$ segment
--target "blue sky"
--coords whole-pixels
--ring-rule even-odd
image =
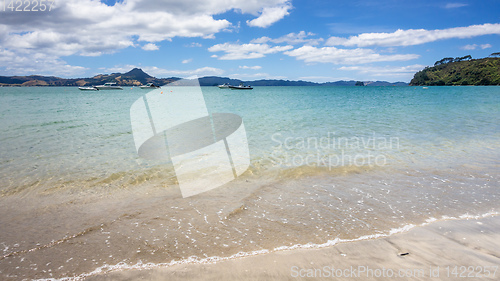
[[[16,12],[0,6],[0,75],[52,75],[62,77],[87,77],[102,73],[125,72],[137,66],[155,77],[181,77],[214,75],[247,80],[274,79],[305,80],[319,82],[343,80],[361,80],[410,81],[414,73],[442,58],[469,55],[476,59],[500,50],[500,0],[456,1],[354,0],[349,1],[291,0],[173,0],[156,1],[146,0],[103,1],[91,0],[56,0],[51,11]]]

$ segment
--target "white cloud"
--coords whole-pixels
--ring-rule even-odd
[[[220,14],[232,10],[237,10],[242,13],[251,14],[257,16],[262,12],[263,8],[270,7],[280,7],[286,4],[289,0],[218,0],[212,0],[208,1],[204,0],[127,0],[127,5],[130,10],[142,12],[168,11],[172,14],[183,16],[189,15],[206,14]]]
[[[244,74],[234,73],[229,76],[237,79],[248,80],[252,80],[269,79],[273,79],[278,80],[283,79],[287,79],[287,77],[285,76],[279,76],[271,75],[267,73],[262,73],[248,74]]]
[[[114,72],[122,73],[127,72],[134,68],[140,68],[147,73],[152,76],[157,77],[164,77],[179,76],[183,77],[198,76],[200,77],[205,76],[221,75],[225,72],[221,69],[210,67],[204,67],[196,69],[188,70],[176,70],[161,68],[154,66],[146,66],[126,65],[121,66],[116,66],[111,68],[107,68],[103,69],[104,72],[109,73],[116,73]]]
[[[52,51],[64,55],[70,55],[74,54],[83,55],[87,54],[96,55],[111,52],[128,47],[134,46],[134,36],[139,41],[145,41],[151,43],[169,40],[174,37],[206,37],[218,32],[231,25],[226,19],[215,20],[210,13],[204,14],[193,14],[189,16],[182,16],[173,14],[167,9],[152,11],[139,11],[131,8],[136,1],[127,1],[110,7],[97,1],[85,0],[68,0],[58,3],[57,8],[49,13],[40,13],[29,15],[25,13],[7,16],[0,19],[0,25],[6,26],[11,33],[2,42],[5,47],[14,48],[37,49],[41,52]],[[54,24],[54,19],[58,19],[58,24]]]
[[[212,67],[202,67],[204,68],[200,68],[193,70],[181,72],[177,72],[180,73],[185,73],[189,75],[207,76],[216,75],[220,75],[224,73],[224,70]]]
[[[116,65],[112,67],[103,67],[99,68],[100,70],[101,71],[97,74],[110,73],[125,73],[135,68],[140,68],[144,70],[142,66],[139,66],[127,64],[128,65]]]
[[[468,6],[468,4],[462,3],[447,3],[445,6],[446,9],[450,9],[463,7]]]
[[[202,44],[195,42],[192,43],[184,46],[187,47],[202,47]]]
[[[285,17],[285,16],[289,15],[289,11],[292,7],[288,1],[279,6],[269,7],[263,8],[259,17],[255,19],[247,21],[247,25],[253,27],[257,27],[266,28]]]
[[[218,44],[213,46],[208,49],[211,52],[225,52],[226,54],[217,58],[220,60],[231,60],[248,59],[261,58],[268,54],[276,53],[281,52],[292,49],[292,46],[276,46],[272,47],[267,44],[238,44],[224,43],[222,44]]]
[[[466,45],[460,48],[460,49],[467,50],[474,50],[479,46],[476,44],[470,44]]]
[[[387,66],[383,67],[361,66],[343,66],[337,69],[339,70],[348,71],[355,71],[361,74],[368,74],[375,77],[382,76],[386,77],[389,76],[413,76],[413,74],[423,69],[426,66],[418,64],[406,66]]]
[[[479,45],[475,44],[470,44],[466,45],[460,48],[460,49],[467,50],[474,50],[478,48],[479,46],[482,50],[483,49],[491,48],[493,46],[490,44],[483,44]]]
[[[348,73],[352,72],[355,73],[354,77],[359,77],[352,80],[374,80],[397,81],[409,81],[413,78],[415,73],[425,68],[425,65],[415,64],[414,65],[402,66],[343,66],[339,68],[335,69],[336,70],[344,71],[344,73]]]
[[[224,70],[212,67],[203,67],[198,69],[190,70],[166,70],[162,72],[160,71],[158,72],[170,75],[175,75],[187,77],[196,75],[197,76],[201,77],[206,76],[213,76],[220,75],[224,73]],[[152,69],[153,73],[157,73],[153,70]]]
[[[141,48],[144,50],[148,51],[152,51],[159,50],[159,47],[156,45],[152,43],[149,43],[145,45]]]
[[[239,33],[241,27],[241,23],[239,20],[238,22],[235,26],[233,23],[230,27],[223,30],[224,32],[233,33],[231,32]]]
[[[156,43],[178,37],[189,37],[214,38],[214,34],[233,28],[233,24],[226,19],[214,16],[233,11],[256,16],[256,25],[267,26],[280,19],[275,12],[285,7],[290,8],[287,0],[215,0],[211,1],[201,0],[165,0],[161,1],[145,0],[134,0],[120,1],[110,7],[101,1],[91,0],[67,0],[57,2],[55,8],[49,13],[36,13],[2,12],[0,19],[0,46],[6,50],[13,52],[16,57],[42,55],[54,58],[53,62],[57,61],[62,62],[61,57],[74,55],[89,56],[97,56],[113,53],[125,48],[138,47],[147,51],[158,50]],[[38,71],[46,71],[46,67],[36,65],[30,68]],[[65,67],[61,67],[61,75],[68,73]],[[198,43],[191,46],[202,46]],[[0,69],[6,70],[5,66]],[[77,67],[73,70],[81,69]]]
[[[261,66],[239,66],[240,69],[247,69],[258,70],[262,68]]]
[[[378,46],[407,46],[423,44],[440,40],[455,38],[468,38],[485,35],[496,34],[500,34],[500,24],[484,24],[482,25],[473,25],[465,27],[460,27],[445,29],[430,30],[420,29],[398,30],[392,33],[363,33],[356,36],[352,36],[348,38],[336,37],[330,37],[325,44],[329,46],[355,46],[359,47]]]
[[[412,54],[405,54],[383,55],[376,53],[372,50],[359,48],[355,49],[340,49],[333,47],[325,47],[319,48],[311,46],[303,46],[303,47],[283,53],[289,56],[295,57],[299,60],[303,60],[307,63],[322,63],[345,64],[357,64],[386,61],[405,61],[418,58],[420,55]]]
[[[42,75],[50,75],[64,77],[72,77],[81,75],[89,69],[81,66],[74,66],[69,64],[65,61],[53,55],[41,54],[30,52],[20,51],[16,52],[0,48],[0,67],[0,72],[3,75],[9,76],[14,73],[17,75],[31,75],[35,74]]]
[[[298,33],[290,33],[281,37],[274,39],[270,38],[266,36],[255,39],[252,40],[251,43],[264,43],[271,42],[279,44],[282,43],[286,43],[292,45],[299,44],[312,45],[316,45],[325,40],[323,38],[311,39],[305,39],[309,36],[314,36],[315,34],[310,32],[306,33],[305,31],[301,31]]]
[[[265,36],[255,39],[251,40],[250,43],[261,44],[262,44],[272,41],[273,39],[269,37]]]
[[[191,57],[190,59],[186,59],[181,62],[184,64],[186,64],[192,62],[193,59]]]
[[[304,81],[312,81],[316,82],[321,81],[321,82],[334,81],[333,79],[334,79],[333,77],[325,76],[302,76],[297,78]]]

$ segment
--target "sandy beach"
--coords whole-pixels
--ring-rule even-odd
[[[409,87],[257,87],[250,93],[231,94],[214,87],[201,87],[208,106],[215,113],[233,113],[244,119],[251,164],[246,171],[226,184],[196,195],[185,197],[173,162],[143,158],[138,154],[131,125],[130,106],[143,98],[143,90],[129,88],[118,92],[90,96],[70,87],[20,87],[1,90],[0,104],[14,104],[0,112],[4,115],[0,172],[0,280],[7,280],[225,280],[338,279],[381,279],[409,277],[415,280],[477,278],[495,280],[492,266],[498,264],[493,252],[500,222],[486,217],[499,216],[500,102],[499,87],[432,87],[426,90]],[[220,161],[204,153],[199,163],[208,163],[208,171],[220,171]],[[210,179],[188,158],[186,164],[194,179]],[[466,219],[485,219],[479,224],[475,221],[457,221]]]
[[[294,280],[298,279],[339,280],[385,280],[390,279],[423,280],[498,280],[499,273],[497,269],[500,263],[500,216],[477,219],[440,221],[413,228],[409,231],[377,239],[340,243],[333,246],[317,249],[301,249],[280,251],[208,264],[185,264],[145,270],[127,270],[95,275],[87,278],[87,280]]]
[[[500,280],[500,0],[464,1],[410,1],[187,0],[2,0],[0,10],[0,281],[243,280]]]

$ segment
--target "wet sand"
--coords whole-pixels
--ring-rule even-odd
[[[340,243],[330,247],[315,249],[304,249],[288,250],[206,264],[180,264],[168,267],[140,270],[127,270],[104,273],[89,277],[85,280],[295,280],[300,279],[337,280],[385,280],[389,279],[416,280],[498,280],[500,275],[500,235],[500,216],[478,219],[438,221],[421,227],[415,227],[406,232],[377,239]]]

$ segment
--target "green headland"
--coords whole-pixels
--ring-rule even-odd
[[[455,58],[444,58],[441,60],[436,62],[433,67],[428,67],[416,73],[410,83],[410,86],[440,86],[469,85],[500,85],[500,53],[492,53],[489,57],[478,59],[472,59],[471,56],[467,56]]]

